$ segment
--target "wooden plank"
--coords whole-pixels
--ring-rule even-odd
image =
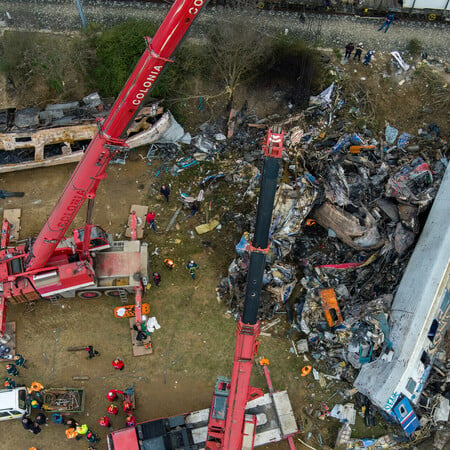
[[[125,234],[126,237],[131,237],[131,212],[134,211],[136,212],[137,220],[137,239],[142,239],[146,222],[145,221],[146,216],[148,212],[148,206],[142,205],[131,205],[130,212],[128,219],[128,222]]]
[[[13,356],[14,357],[16,353],[16,322],[6,322],[5,327],[5,334],[6,334],[11,337],[10,341],[5,345],[11,349],[9,353],[8,354]],[[9,363],[11,362],[11,359],[6,359],[0,358],[0,362],[4,362]]]
[[[129,319],[130,327],[130,331],[131,335],[133,352],[133,356],[141,356],[150,354],[154,353],[151,346],[152,342],[150,335],[144,342],[136,341],[137,332],[133,328],[136,322],[134,317]],[[150,347],[146,347],[144,344],[150,344]]]
[[[4,219],[7,219],[11,226],[10,241],[17,241],[19,238],[20,227],[21,209],[19,208],[17,209],[5,209],[4,212]]]

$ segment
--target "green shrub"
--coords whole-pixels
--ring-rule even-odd
[[[422,49],[422,44],[420,40],[416,38],[413,38],[408,41],[407,46],[407,51],[413,56],[417,56],[421,53]]]

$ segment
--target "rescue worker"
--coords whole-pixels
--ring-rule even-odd
[[[44,425],[48,426],[47,422],[47,418],[45,414],[43,412],[39,412],[34,421],[40,425]]]
[[[75,439],[78,435],[78,434],[75,428],[67,428],[65,432],[67,439]]]
[[[108,417],[104,416],[100,418],[98,422],[100,426],[107,427],[111,426],[110,425],[110,421]]]
[[[33,422],[28,416],[24,415],[23,416],[21,420],[22,421],[22,425],[25,430],[32,431],[33,423]]]
[[[9,364],[5,366],[7,373],[10,375],[15,376],[19,375],[19,372],[16,367],[15,364]]]
[[[153,279],[156,286],[159,286],[161,281],[161,277],[159,273],[158,272],[154,272],[153,275]]]
[[[65,423],[68,428],[72,428],[76,429],[77,426],[79,426],[79,423],[75,420],[71,418],[70,418],[66,420],[66,423]]]
[[[32,429],[33,434],[38,434],[42,431],[38,423],[34,421]]]
[[[195,281],[195,271],[199,266],[194,262],[196,261],[193,260],[189,261],[185,268],[188,269],[190,274],[193,280],[194,279]]]
[[[349,59],[354,49],[355,48],[354,43],[350,42],[345,47],[345,54],[344,59]]]
[[[123,360],[121,360],[118,356],[117,358],[113,360],[112,365],[115,369],[119,370],[123,370],[124,368],[124,364]]]
[[[125,400],[123,403],[123,411],[128,414],[131,414],[133,410],[133,404],[129,401]]]
[[[96,350],[94,350],[92,344],[85,348],[85,349],[89,354],[88,358],[91,359],[96,356],[98,356],[101,354]]]
[[[33,399],[31,402],[31,408],[36,409],[42,409],[42,404],[39,400]]]
[[[89,443],[95,443],[99,441],[100,439],[90,430],[89,430],[86,435],[86,437]]]
[[[21,354],[16,354],[13,359],[14,359],[15,364],[20,367],[27,368],[25,365],[26,360],[25,360]]]
[[[112,389],[106,395],[107,400],[111,402],[115,400],[117,398],[117,394],[119,394],[123,395],[123,391]]]
[[[361,57],[363,49],[363,43],[359,43],[356,47],[355,53],[353,59],[353,60],[358,59],[359,63],[361,61]]]
[[[155,221],[156,215],[154,211],[150,211],[146,216],[146,222],[155,232],[157,231],[156,228]]]
[[[108,406],[107,411],[109,413],[113,415],[117,415],[118,413],[118,408],[113,404],[112,404]]]
[[[175,267],[175,265],[173,261],[173,260],[167,258],[167,259],[164,260],[164,262],[165,266],[171,270]]]
[[[64,424],[64,417],[62,414],[58,413],[53,413],[51,416],[51,421],[56,424]]]
[[[384,33],[386,33],[393,22],[395,18],[395,15],[392,13],[390,13],[386,15],[384,23],[382,24],[378,30],[379,31],[380,31],[384,28],[385,28]]]
[[[31,387],[28,389],[28,393],[37,392],[39,392],[44,389],[44,386],[40,383],[35,381],[33,383],[32,381]]]
[[[160,189],[160,193],[165,197],[167,202],[169,202],[170,190],[170,186],[166,185],[163,184]]]
[[[76,440],[80,440],[81,439],[86,435],[88,431],[88,426],[85,424],[80,425],[82,426],[77,426],[76,429],[77,434],[76,439]]]
[[[127,415],[126,420],[126,427],[134,427],[135,425],[135,417],[132,415]]]
[[[8,389],[14,389],[16,388],[16,384],[15,381],[10,378],[5,378],[4,385],[5,388]]]

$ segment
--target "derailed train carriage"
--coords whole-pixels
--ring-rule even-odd
[[[390,12],[394,12],[399,18],[424,20],[433,21],[445,21],[450,20],[450,0],[256,0],[256,7],[262,9],[280,9],[305,12],[310,12],[338,14],[355,14],[367,17],[381,17]],[[240,0],[215,0],[226,4],[233,3],[237,4]]]

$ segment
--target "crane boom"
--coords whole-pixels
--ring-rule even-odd
[[[260,324],[257,316],[265,266],[266,256],[269,246],[269,234],[281,156],[283,148],[283,133],[273,133],[269,129],[263,148],[265,155],[254,235],[250,249],[251,254],[248,272],[243,316],[238,322],[236,330],[236,344],[231,382],[229,384],[220,377],[215,391],[219,395],[214,397],[209,420],[206,448],[210,450],[216,449],[231,450],[241,450],[244,436],[245,408],[249,400],[263,395],[262,391],[249,386],[252,366],[254,357],[257,353]],[[220,394],[226,392],[227,397],[225,416],[219,413]]]
[[[59,200],[35,241],[25,262],[26,270],[32,270],[44,267],[68,229],[85,200],[94,198],[100,181],[107,176],[105,172],[108,165],[116,151],[127,149],[122,137],[128,125],[135,115],[171,56],[173,52],[204,5],[206,0],[176,0],[152,40],[147,37],[147,47],[104,122],[99,122],[99,129],[68,182]]]

